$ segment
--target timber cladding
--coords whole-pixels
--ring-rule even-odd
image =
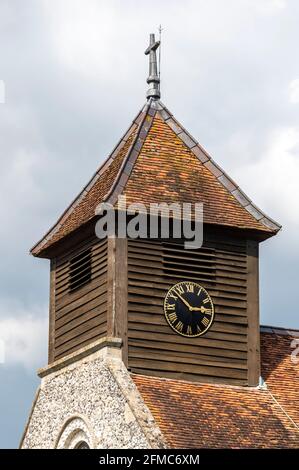
[[[253,326],[248,329],[248,278],[258,275],[255,270],[248,271],[247,239],[223,237],[221,241],[208,238],[200,250],[185,250],[183,244],[168,241],[140,240],[128,240],[128,366],[132,372],[160,376],[217,383],[226,383],[246,386],[249,382],[248,361],[248,344],[255,344],[255,340],[248,341],[248,333],[257,338],[258,322],[251,322]],[[163,305],[165,295],[170,287],[181,280],[191,280],[197,282],[207,289],[212,298],[215,309],[214,323],[206,334],[200,337],[188,338],[178,335],[169,327],[164,316]],[[259,307],[250,299],[251,310]],[[252,381],[257,382],[256,374],[251,372]],[[258,359],[258,351],[254,350],[251,355]],[[252,363],[251,367],[259,367]]]
[[[257,385],[260,373],[259,368],[258,265],[258,243],[245,238],[221,235],[212,235],[207,233],[202,249],[186,249],[180,241],[117,239],[99,241],[94,235],[52,260],[51,267],[49,356],[50,363],[75,351],[104,336],[115,336],[123,339],[123,361],[132,372],[137,373],[204,382],[225,383],[236,385]],[[176,334],[165,320],[163,305],[166,293],[176,282],[190,280],[201,284],[211,296],[215,310],[214,323],[203,336],[190,338]]]
[[[106,335],[107,327],[107,240],[100,241],[93,236],[55,260],[55,274],[51,279],[51,291],[56,293],[51,298],[50,333],[50,343],[53,351],[49,351],[49,362],[56,360]],[[55,321],[51,321],[51,314]]]

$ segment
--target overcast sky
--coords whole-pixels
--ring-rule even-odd
[[[258,206],[283,225],[283,232],[261,245],[260,279],[261,319],[263,324],[299,327],[297,303],[299,276],[298,228],[299,170],[299,2],[295,0],[167,0],[104,0],[0,0],[0,149],[1,161],[0,184],[0,256],[0,338],[5,341],[5,363],[0,365],[0,447],[17,447],[38,382],[34,371],[46,363],[49,267],[47,261],[34,259],[28,255],[29,249],[55,221],[109,153],[144,103],[148,62],[144,54],[150,32],[156,32],[161,22],[163,28],[162,61],[162,101]]]

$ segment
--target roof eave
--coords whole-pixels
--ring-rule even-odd
[[[43,247],[48,246],[53,236],[60,228],[65,221],[112,162],[119,151],[126,142],[133,129],[137,130],[136,135],[123,161],[116,177],[110,189],[101,202],[107,202],[114,204],[119,196],[122,192],[129,178],[136,160],[149,131],[156,113],[158,113],[163,120],[175,133],[206,168],[215,176],[218,181],[253,218],[261,225],[261,229],[255,229],[264,234],[261,238],[265,239],[274,235],[281,229],[281,225],[268,216],[254,204],[251,200],[241,189],[222,169],[212,158],[208,153],[174,117],[172,114],[160,100],[149,99],[133,121],[128,130],[120,140],[109,156],[93,176],[89,182],[69,206],[56,223],[36,245],[30,250],[32,255],[39,257],[43,257]]]
[[[148,107],[148,103],[146,103],[139,112],[128,129],[107,158],[84,187],[77,197],[76,197],[62,214],[57,221],[35,245],[30,250],[31,254],[36,257],[42,257],[43,247],[49,242],[50,242],[53,236],[60,228],[63,223],[69,216],[87,193],[94,185],[99,178],[110,165],[118,153],[125,144],[133,131],[139,127],[139,129],[144,118],[144,114]],[[123,164],[116,179],[117,180],[119,179],[124,168]],[[107,194],[105,198],[100,202],[105,202],[108,198],[109,194]]]
[[[281,230],[282,226],[259,209],[241,189],[213,159],[209,154],[185,128],[176,120],[172,114],[161,101],[158,101],[157,107],[159,114],[163,120],[185,144],[195,156],[199,159],[201,163],[211,171],[217,179],[238,202],[248,212],[259,222],[266,227],[266,229],[271,231],[272,235],[274,235]]]

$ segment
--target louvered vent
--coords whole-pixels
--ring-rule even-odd
[[[91,281],[92,266],[91,261],[92,257],[91,256],[91,248],[80,253],[70,260],[69,275],[69,288],[70,292],[74,291]]]
[[[184,249],[184,244],[174,243],[167,243],[163,242],[163,267],[164,275],[174,278],[187,279],[192,279],[208,281],[214,281],[216,276],[215,259],[215,250],[212,248],[203,248],[191,250],[189,249]]]

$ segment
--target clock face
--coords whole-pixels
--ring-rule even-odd
[[[214,307],[210,296],[206,290],[200,285],[194,282],[188,281],[184,281],[176,284],[170,288],[165,297],[164,302],[164,311],[166,319],[173,330],[180,335],[188,337],[195,337],[200,336],[207,332],[211,326],[214,318]]]

